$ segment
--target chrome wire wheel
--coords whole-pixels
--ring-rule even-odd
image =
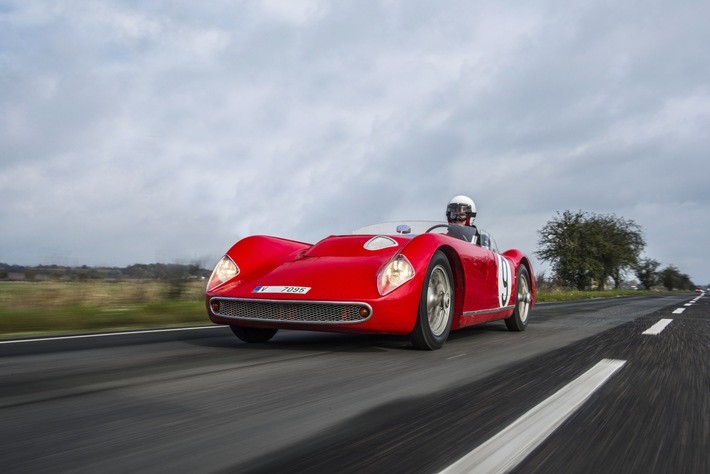
[[[526,279],[527,274],[522,275],[518,283],[517,296],[517,306],[519,318],[523,322],[527,321],[531,300],[531,295],[529,283],[527,277]]]
[[[430,329],[433,335],[437,337],[442,335],[447,328],[451,305],[452,287],[446,271],[441,265],[437,265],[432,271],[429,281],[427,293],[426,309]]]

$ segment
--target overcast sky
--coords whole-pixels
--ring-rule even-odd
[[[116,265],[203,260],[210,267],[236,239],[252,234],[272,234],[311,242],[369,224],[396,219],[443,219],[447,202],[455,194],[468,194],[478,203],[478,226],[491,232],[501,248],[517,247],[531,255],[537,248],[538,230],[559,211],[580,210],[631,218],[645,230],[646,256],[675,265],[697,283],[710,283],[710,185],[710,1],[363,1],[288,0],[191,2],[0,0],[0,262],[21,264]]]

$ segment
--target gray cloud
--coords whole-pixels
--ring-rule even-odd
[[[538,229],[559,210],[580,209],[632,218],[646,229],[649,256],[678,266],[698,282],[710,282],[703,256],[707,241],[708,193],[703,171],[710,146],[710,55],[707,51],[709,6],[701,2],[627,2],[623,4],[539,1],[513,6],[492,2],[395,2],[255,1],[202,5],[109,1],[84,3],[67,0],[51,3],[28,1],[7,2],[0,9],[0,158],[0,261],[26,263],[128,264],[138,262],[217,258],[236,238],[258,232],[311,241],[370,223],[397,218],[442,218],[446,202],[453,194],[470,193],[479,205],[479,224],[494,233],[500,246],[535,251]]]

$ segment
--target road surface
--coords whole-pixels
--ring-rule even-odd
[[[442,350],[427,352],[413,350],[406,338],[281,331],[268,345],[243,344],[225,327],[80,338],[0,343],[0,462],[3,472],[412,472],[469,472],[477,466],[485,473],[494,468],[519,472],[710,472],[710,297],[687,293],[537,305],[526,332],[511,333],[499,322],[453,332]],[[610,371],[593,391],[584,382],[597,372]],[[579,396],[575,405],[565,393]]]

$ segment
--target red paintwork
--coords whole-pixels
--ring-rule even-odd
[[[455,287],[455,310],[452,329],[509,317],[514,309],[500,309],[498,298],[497,264],[495,254],[489,250],[443,234],[426,233],[414,236],[388,235],[400,246],[373,251],[364,249],[364,245],[373,235],[330,236],[314,245],[269,236],[254,236],[239,240],[227,253],[241,270],[236,277],[206,293],[207,311],[211,321],[220,324],[238,324],[242,326],[268,327],[336,332],[409,334],[414,328],[427,269],[433,254],[438,250],[444,251],[451,264]],[[209,307],[209,299],[216,296],[253,299],[303,301],[343,301],[368,303],[373,309],[372,317],[367,321],[349,324],[325,324],[236,320],[215,315]],[[415,277],[384,297],[379,295],[375,277],[396,253],[404,254],[415,269]],[[514,303],[517,283],[516,276],[519,265],[525,265],[528,269],[534,305],[534,278],[530,262],[524,254],[517,250],[510,250],[502,254],[511,264],[513,279],[510,301]],[[307,294],[256,294],[251,291],[261,285],[274,286],[299,286],[312,288]],[[467,316],[463,313],[485,311],[487,313]]]

